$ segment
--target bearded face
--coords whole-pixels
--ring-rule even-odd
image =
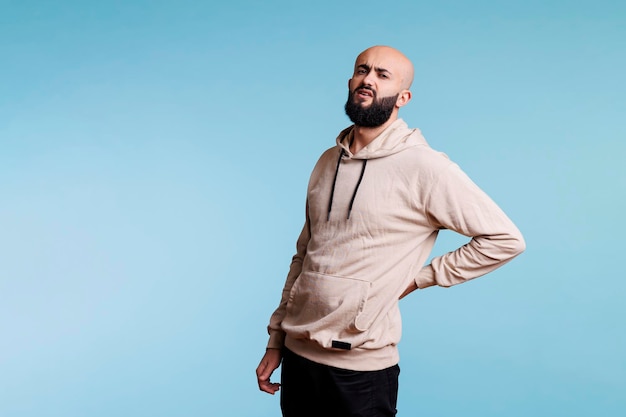
[[[378,98],[375,91],[367,86],[362,86],[352,91],[349,91],[348,99],[345,105],[345,112],[354,124],[361,127],[377,127],[382,125],[389,120],[395,106],[399,94],[393,96]],[[372,103],[366,106],[355,97],[356,93],[360,90],[368,90],[373,98]]]

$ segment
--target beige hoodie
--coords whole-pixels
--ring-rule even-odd
[[[399,359],[396,345],[401,337],[401,320],[398,304],[399,295],[414,281],[420,289],[434,285],[448,287],[483,275],[502,265],[523,251],[525,244],[520,232],[498,206],[481,190],[445,155],[430,148],[418,129],[409,129],[400,118],[354,156],[349,149],[352,127],[341,132],[334,147],[324,152],[313,170],[308,187],[306,221],[297,243],[297,253],[293,258],[280,303],[270,320],[268,348],[279,348],[285,346],[299,355],[319,363],[351,370],[379,370],[396,364]],[[440,229],[449,229],[470,237],[471,241],[457,250],[433,259],[430,265],[424,266]]]

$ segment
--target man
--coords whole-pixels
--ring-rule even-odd
[[[270,337],[265,354],[256,370],[259,388],[273,395],[281,388],[281,409],[285,417],[395,416],[399,373],[397,344],[402,333],[398,300],[415,290],[435,285],[447,287],[481,276],[506,263],[525,249],[525,243],[519,231],[498,206],[443,154],[430,148],[418,129],[410,129],[398,116],[398,111],[411,100],[412,64],[401,52],[387,46],[375,46],[364,51],[356,59],[353,76],[348,82],[349,96],[344,109],[354,124],[340,133],[336,145],[321,156],[312,173],[308,188],[305,224],[297,242],[297,252],[292,261],[279,306],[271,317],[268,329]],[[429,265],[424,266],[440,229],[450,229],[472,238],[470,242],[454,251],[433,259]],[[270,382],[270,375],[282,361],[281,384]]]

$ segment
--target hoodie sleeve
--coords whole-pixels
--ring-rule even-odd
[[[435,258],[417,274],[415,281],[419,289],[435,285],[446,287],[462,283],[490,272],[506,263],[525,250],[525,242],[519,230],[500,208],[455,164],[451,163],[442,173],[432,188],[426,203],[427,214],[432,226],[437,229],[448,229],[472,238],[469,242],[456,250]]]
[[[282,292],[281,300],[278,307],[271,316],[268,328],[269,340],[266,348],[282,348],[284,344],[285,333],[282,329],[282,321],[285,315],[286,306],[291,289],[295,281],[301,273],[303,260],[305,256],[307,247],[310,237],[310,229],[308,211],[308,201],[307,206],[306,221],[297,241],[296,247],[297,251],[293,257],[290,266],[289,272],[284,286]]]

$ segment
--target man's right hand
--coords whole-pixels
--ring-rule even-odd
[[[279,390],[281,384],[270,382],[270,378],[273,372],[280,364],[282,356],[280,349],[268,348],[259,365],[256,370],[259,389],[273,395]]]

